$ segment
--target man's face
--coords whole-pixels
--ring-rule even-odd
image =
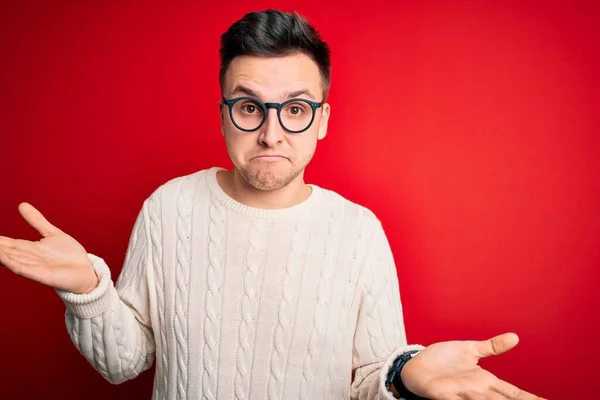
[[[270,108],[266,119],[263,124],[256,132],[246,132],[239,129],[231,122],[228,106],[222,104],[220,107],[222,132],[225,138],[229,155],[236,169],[249,185],[262,190],[274,190],[282,188],[297,178],[302,176],[305,168],[312,158],[316,149],[317,141],[325,138],[330,110],[328,103],[316,109],[314,120],[309,129],[301,133],[288,133],[279,122],[276,109]],[[239,56],[233,59],[224,77],[223,94],[226,100],[244,96],[254,97],[265,103],[270,102],[280,103],[291,98],[299,98],[319,102],[323,101],[323,91],[319,69],[316,63],[307,56],[300,53],[283,57],[269,58],[250,56]],[[242,105],[245,114],[257,112],[257,108]],[[298,114],[298,109],[292,108],[288,113]],[[282,110],[283,118],[286,111]]]

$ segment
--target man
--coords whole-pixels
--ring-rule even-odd
[[[66,305],[66,324],[74,345],[107,380],[116,384],[135,377],[156,362],[153,399],[384,399],[425,397],[435,399],[536,399],[477,366],[478,358],[503,353],[516,345],[518,337],[509,333],[484,342],[444,342],[425,347],[406,343],[395,265],[382,225],[373,213],[331,191],[303,182],[304,171],[315,151],[317,142],[325,137],[332,107],[326,102],[330,78],[329,49],[309,23],[298,15],[270,10],[246,15],[222,36],[220,81],[223,97],[219,103],[222,131],[234,168],[228,171],[217,167],[174,179],[161,186],[144,202],[134,227],[122,272],[114,286],[109,268],[101,258],[88,253],[77,241],[46,220],[41,213],[25,202],[18,207],[22,215],[43,237],[38,243],[0,237],[0,262],[15,273],[55,288]]]

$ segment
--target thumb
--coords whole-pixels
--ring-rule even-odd
[[[37,231],[44,237],[52,236],[50,235],[60,232],[60,230],[49,222],[40,212],[29,203],[24,202],[19,205],[18,209],[23,218]]]
[[[516,346],[519,341],[519,337],[514,333],[505,333],[487,340],[475,342],[475,348],[480,358],[498,355],[502,354],[510,350]]]

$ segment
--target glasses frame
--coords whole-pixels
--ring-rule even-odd
[[[310,128],[314,121],[317,109],[323,105],[323,102],[316,102],[301,98],[292,98],[281,103],[271,102],[263,102],[254,97],[244,96],[230,99],[222,98],[224,104],[228,106],[229,110],[229,115],[232,122],[239,130],[246,132],[256,132],[264,123],[268,116],[268,110],[272,108],[277,110],[277,117],[282,128],[287,132],[293,134],[298,134],[304,132]],[[312,117],[310,122],[305,129],[295,131],[286,128],[281,119],[281,110],[289,103],[297,102],[300,101],[306,103],[312,108]],[[253,129],[245,129],[239,126],[235,121],[232,110],[234,105],[238,102],[244,100],[250,100],[261,106],[263,111],[263,119],[257,127]]]

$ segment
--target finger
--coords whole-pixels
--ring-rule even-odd
[[[6,237],[0,236],[0,244],[3,248],[8,249],[17,250],[26,253],[33,254],[37,254],[38,250],[34,243],[30,241],[19,239],[14,239]]]
[[[507,398],[507,397],[497,392],[493,391],[490,391],[486,393],[486,395],[485,399],[488,400],[506,400]]]
[[[519,343],[519,338],[516,334],[512,333],[505,333],[484,341],[479,341],[473,342],[473,346],[477,354],[477,356],[481,358],[490,356],[499,355],[504,353],[515,347]]]
[[[18,249],[4,248],[4,252],[13,259],[24,264],[30,265],[34,265],[39,264],[40,258],[35,255],[28,252],[24,252]]]
[[[18,275],[22,275],[24,270],[27,267],[15,259],[8,253],[2,249],[0,249],[0,264],[4,265],[7,268],[14,273]]]
[[[541,400],[541,398],[533,394],[520,389],[517,387],[503,380],[497,379],[495,383],[491,388],[495,392],[499,393],[508,399],[515,400]]]
[[[4,252],[4,250],[7,248],[1,245],[0,246],[0,266],[4,266],[5,268],[5,264],[3,260],[3,257],[5,257]]]
[[[5,266],[8,269],[15,274],[28,279],[48,285],[48,284],[53,278],[52,271],[42,268],[38,268],[39,264],[39,260],[22,255],[18,256],[4,249],[0,249],[0,264]]]
[[[6,248],[13,248],[15,245],[16,240],[8,237],[2,236],[0,236],[0,246]]]
[[[18,207],[19,211],[24,219],[45,238],[51,235],[60,231],[60,230],[49,222],[42,214],[42,213],[35,208],[29,203],[23,202]]]

